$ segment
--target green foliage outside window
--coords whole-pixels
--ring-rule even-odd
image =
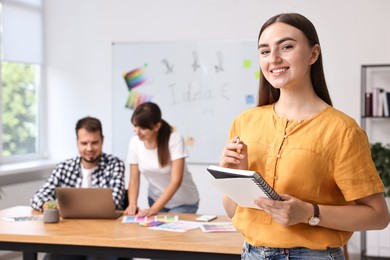
[[[1,94],[1,103],[2,139],[2,152],[1,156],[5,157],[15,155],[23,155],[37,152],[37,139],[38,133],[37,126],[37,96],[36,89],[37,75],[39,75],[37,66],[28,64],[12,63],[1,63],[1,77],[2,81]]]

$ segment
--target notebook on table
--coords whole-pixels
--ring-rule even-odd
[[[122,213],[116,211],[112,196],[112,188],[72,188],[58,187],[56,190],[56,194],[58,201],[60,213],[60,216],[65,219],[67,218],[90,219],[111,219],[118,218]]]

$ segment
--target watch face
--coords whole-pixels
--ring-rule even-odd
[[[320,220],[318,217],[313,217],[309,220],[309,224],[314,226],[319,224]]]

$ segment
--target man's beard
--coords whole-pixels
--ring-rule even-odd
[[[84,157],[82,157],[82,160],[88,163],[95,163],[99,162],[101,155],[99,155],[94,158],[88,159]]]

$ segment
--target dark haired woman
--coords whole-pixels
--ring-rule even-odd
[[[367,135],[352,118],[332,107],[323,71],[320,43],[315,29],[312,23],[302,15],[294,13],[284,13],[271,18],[261,27],[258,43],[261,74],[258,107],[245,111],[234,120],[230,133],[230,141],[225,148],[220,162],[221,166],[233,168],[254,170],[262,174],[265,179],[281,196],[284,201],[275,201],[265,198],[253,198],[256,205],[263,210],[240,207],[225,195],[224,206],[227,214],[232,217],[234,226],[244,235],[245,242],[241,260],[278,259],[344,259],[341,247],[347,242],[355,231],[385,228],[389,222],[389,214],[383,194],[384,188],[372,160]],[[242,142],[236,145],[237,135]]]
[[[150,102],[139,105],[135,110],[131,119],[136,135],[132,137],[129,143],[127,161],[130,165],[130,178],[128,190],[129,204],[124,213],[130,215],[147,216],[154,215],[160,212],[195,213],[198,209],[199,199],[198,191],[186,164],[185,159],[188,155],[184,140],[180,134],[172,131],[172,127],[162,118],[161,111],[157,104]],[[149,181],[148,194],[148,200],[150,208],[144,209],[138,209],[138,198],[140,183],[140,173]]]

